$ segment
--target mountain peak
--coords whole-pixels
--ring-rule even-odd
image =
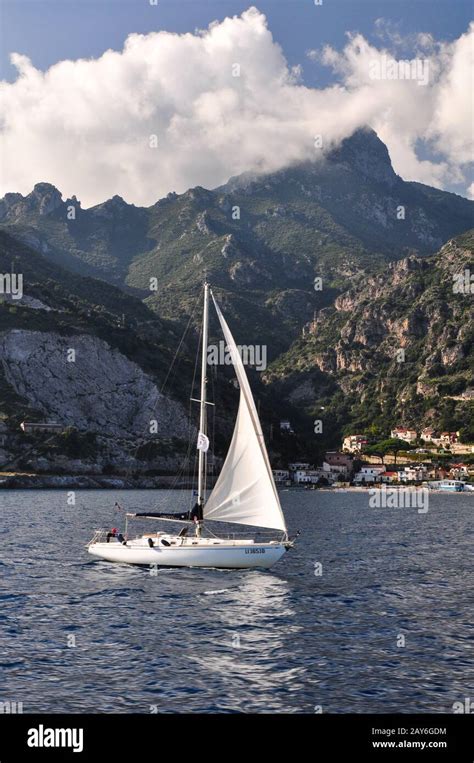
[[[95,216],[112,219],[119,219],[141,209],[132,204],[127,203],[120,195],[115,194],[114,196],[101,203],[90,208],[88,212]]]
[[[392,185],[396,182],[398,176],[394,172],[387,147],[378,136],[376,132],[368,126],[357,130],[351,135],[343,140],[338,147],[332,150],[328,155],[328,161],[344,166],[351,170],[355,170],[363,176],[374,180]]]
[[[37,214],[41,216],[48,215],[63,204],[61,192],[53,185],[46,182],[41,182],[36,184],[31,192],[26,197],[19,193],[8,193],[0,201],[0,220],[6,220],[15,221],[22,217],[32,214]]]
[[[45,182],[36,183],[32,192],[24,199],[31,211],[36,211],[41,215],[48,215],[62,205],[62,195],[58,189],[52,184]]]
[[[275,172],[262,174],[251,171],[244,172],[240,175],[231,177],[228,182],[214,190],[223,193],[229,193],[239,190],[249,190],[255,187],[275,182],[280,183],[287,177],[299,172],[308,173],[313,177],[332,164],[364,178],[391,186],[396,183],[398,177],[393,170],[388,149],[372,128],[366,127],[358,129],[325,154],[325,163],[318,159],[310,159]]]
[[[53,184],[43,181],[35,184],[33,190],[29,195],[34,194],[43,196],[50,193],[57,194],[61,195],[59,191]]]
[[[118,213],[124,211],[129,208],[135,206],[128,203],[119,195],[115,194],[115,195],[93,208],[95,209],[100,208],[109,210]]]

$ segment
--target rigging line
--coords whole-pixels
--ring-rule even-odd
[[[171,491],[175,489],[178,482],[184,475],[184,474],[187,465],[188,469],[188,472],[190,472],[191,459],[190,458],[193,440],[192,437],[192,403],[189,399],[188,410],[188,443],[186,452],[182,462],[172,482],[164,496],[165,501],[170,495]],[[199,334],[198,346],[195,359],[191,388],[191,395],[193,394],[197,373],[199,358],[199,354],[202,337],[202,325]],[[191,482],[194,481],[192,473],[188,475],[192,477]],[[181,488],[181,492],[184,492],[185,488]],[[194,312],[194,307],[191,316],[191,318]],[[191,504],[192,502],[192,494],[191,496]]]
[[[161,387],[160,393],[163,395],[167,383],[170,378],[173,369],[177,358],[181,350],[181,348],[187,335],[196,310],[197,305],[200,298],[200,291],[194,301],[186,327],[183,333],[164,381]],[[174,478],[167,492],[167,493],[176,488],[178,481],[183,475],[187,460],[189,456],[190,448],[190,434],[191,430],[190,417],[190,411],[191,405],[189,405],[188,420],[188,448],[182,464]],[[196,359],[193,377],[193,389],[195,379],[197,362]],[[153,408],[154,411],[158,402],[158,397]],[[199,348],[196,356],[198,358]]]
[[[164,395],[164,391],[182,347],[182,346],[187,335],[200,297],[200,293],[199,292],[194,301],[187,324],[183,332],[164,380],[160,388],[157,387],[158,394],[154,403],[151,409],[153,413],[156,409],[160,396]],[[146,426],[143,433],[146,434]]]
[[[169,378],[175,362],[181,349],[185,337],[188,331],[195,312],[198,301],[201,295],[199,292],[195,299],[189,318],[187,325],[184,331],[170,366],[168,372],[162,385],[160,391],[163,395],[166,384]]]
[[[184,475],[186,465],[189,465],[190,456],[193,440],[191,436],[192,434],[192,404],[190,399],[188,406],[188,444],[186,453],[180,468],[174,482],[174,486],[176,485],[179,478]],[[193,393],[197,372],[199,357],[199,351],[201,343],[202,333],[202,327],[201,327],[195,361],[191,389],[191,395]],[[169,488],[173,490],[173,487]]]
[[[195,311],[201,294],[199,292],[194,301],[188,321],[170,365],[164,381],[159,390],[157,384],[156,386],[157,392],[156,399],[151,408],[151,414],[156,411],[160,397],[163,396],[165,387],[185,339],[194,316]],[[132,459],[136,460],[138,451],[142,443],[140,443],[131,449]],[[124,474],[125,480],[131,476],[132,468],[131,463],[126,469]],[[141,437],[147,436],[146,435],[148,427],[146,425],[142,431]]]

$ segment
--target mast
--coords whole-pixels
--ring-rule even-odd
[[[199,429],[202,434],[207,435],[206,399],[207,383],[207,360],[208,338],[208,307],[209,285],[206,281],[204,284],[204,303],[203,320],[202,343],[201,378],[200,405],[200,418]],[[205,451],[201,449],[199,451],[198,474],[198,503],[201,508],[204,506],[206,487],[207,455]]]

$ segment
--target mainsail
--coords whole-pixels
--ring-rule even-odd
[[[230,447],[221,472],[215,486],[204,507],[204,519],[262,527],[278,529],[286,532],[286,526],[265,445],[260,423],[246,373],[237,347],[227,324],[212,294],[213,300],[240,386],[240,398],[238,414]]]

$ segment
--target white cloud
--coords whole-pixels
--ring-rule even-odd
[[[441,187],[446,184],[463,182],[463,172],[473,160],[473,57],[474,23],[468,31],[452,43],[434,43],[430,35],[417,35],[416,59],[404,55],[402,60],[419,67],[428,78],[425,85],[422,77],[415,79],[371,79],[374,63],[383,70],[383,63],[393,59],[390,51],[373,47],[359,34],[349,36],[348,44],[341,53],[329,47],[323,51],[323,61],[342,77],[349,91],[352,108],[359,108],[366,113],[368,122],[388,146],[395,170],[406,179],[418,181]],[[436,159],[418,159],[417,148],[420,144],[436,155]]]
[[[27,57],[13,53],[12,60],[19,72],[15,83],[0,83],[3,118],[0,124],[3,141],[1,194],[10,191],[30,192],[33,183],[43,180],[54,183],[66,195],[77,194],[86,207],[117,194],[137,204],[150,204],[171,190],[181,192],[197,184],[212,187],[245,170],[273,171],[298,160],[315,157],[314,136],[321,133],[327,145],[340,140],[361,125],[370,124],[387,144],[396,170],[401,176],[440,186],[462,177],[462,168],[470,159],[470,66],[469,38],[474,28],[453,43],[435,46],[429,37],[430,80],[424,88],[415,81],[372,80],[369,74],[370,61],[389,52],[372,47],[361,35],[352,35],[342,53],[326,47],[320,58],[338,74],[341,83],[321,90],[302,86],[300,67],[289,68],[280,48],[273,40],[264,16],[253,7],[238,17],[228,18],[198,33],[181,35],[162,32],[129,36],[122,52],[108,50],[98,59],[59,62],[44,73],[34,68]],[[429,141],[439,154],[439,161],[418,160],[415,148],[418,141]],[[158,148],[150,148],[150,135],[158,136]],[[236,77],[234,64],[240,64],[240,76]]]

